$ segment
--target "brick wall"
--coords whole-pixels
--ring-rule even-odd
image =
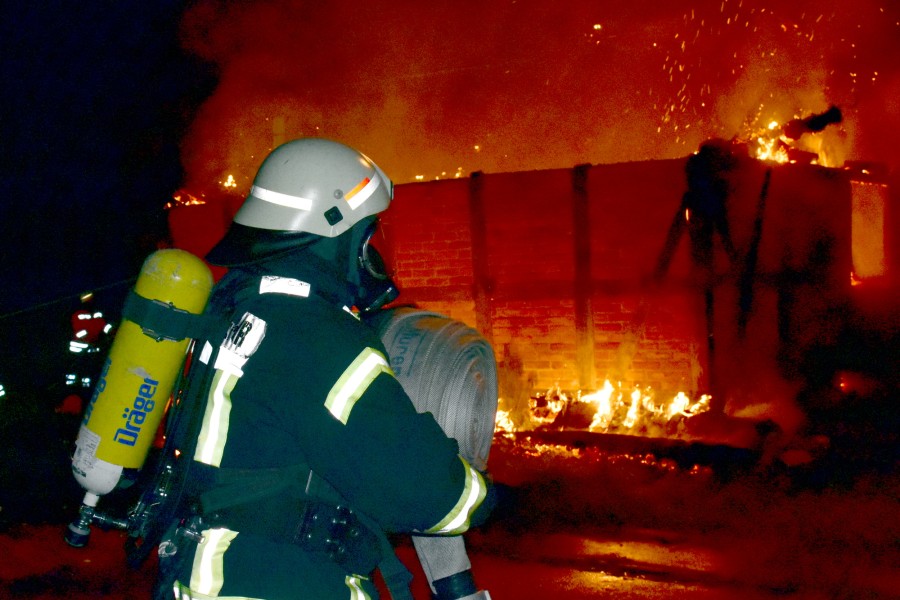
[[[783,164],[772,167],[764,207],[759,203],[768,165],[747,159],[730,176],[729,218],[736,247],[746,259],[760,222],[748,329],[736,331],[740,300],[736,282],[747,266],[731,264],[720,246],[716,248],[712,329],[716,346],[711,356],[708,340],[706,280],[692,262],[686,233],[675,246],[664,274],[657,269],[685,189],[685,159],[503,174],[473,174],[470,178],[398,185],[393,205],[383,218],[383,253],[394,268],[402,292],[400,301],[451,316],[477,328],[492,343],[502,370],[515,372],[515,386],[539,392],[558,385],[565,390],[596,390],[606,378],[652,387],[662,392],[709,392],[712,371],[729,380],[727,395],[776,393],[777,383],[747,392],[747,388],[786,378],[775,356],[798,325],[783,316],[786,284],[795,307],[815,298],[816,308],[799,312],[808,337],[822,329],[815,321],[842,303],[849,286],[849,181],[839,171]]]
[[[713,392],[720,402],[748,403],[794,394],[805,353],[814,344],[833,344],[845,320],[855,241],[851,240],[852,178],[847,171],[806,165],[769,165],[745,157],[729,173],[728,222],[739,260],[733,265],[715,238],[713,275],[696,266],[687,234],[670,238],[686,187],[686,159],[589,166],[532,172],[473,175],[469,178],[398,185],[392,206],[382,217],[383,238],[375,242],[395,271],[402,293],[399,301],[450,316],[476,328],[493,344],[501,370],[502,386],[526,395],[558,386],[565,390],[597,390],[605,379],[651,387],[664,395],[683,390],[691,395]],[[169,212],[174,243],[201,256],[223,233],[236,202],[184,207]],[[881,319],[889,312],[900,330],[895,283],[857,286],[853,300]],[[883,207],[885,262],[893,273],[900,262],[895,187],[891,186]]]

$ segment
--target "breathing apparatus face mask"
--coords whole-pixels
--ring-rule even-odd
[[[369,313],[379,309],[396,299],[400,292],[388,273],[383,258],[371,242],[377,230],[377,221],[373,219],[364,229],[357,259],[356,279],[354,283],[358,285],[358,291],[355,298],[355,306],[362,313]]]
[[[369,313],[381,308],[398,297],[399,291],[387,272],[385,262],[372,243],[377,230],[377,223],[374,216],[359,221],[346,232],[333,238],[314,236],[311,243],[298,246],[298,252],[288,252],[283,260],[299,260],[309,269],[313,269],[344,289],[339,295],[341,301],[353,306],[361,313]],[[276,255],[273,260],[281,260]]]

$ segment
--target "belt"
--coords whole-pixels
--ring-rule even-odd
[[[279,543],[295,545],[310,553],[321,554],[344,568],[351,574],[366,575],[372,572],[381,560],[382,555],[378,536],[362,523],[354,511],[348,507],[315,500],[290,500],[290,506],[282,505],[279,511],[264,510],[265,503],[255,503],[222,509],[203,517],[211,526],[222,526],[237,531],[261,536]]]

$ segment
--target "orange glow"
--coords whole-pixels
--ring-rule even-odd
[[[164,205],[164,209],[170,209],[179,206],[201,205],[206,204],[206,201],[193,195],[187,191],[182,189],[174,193],[171,201]]]
[[[529,406],[528,421],[517,428],[509,411],[498,410],[495,422],[497,433],[506,434],[529,430],[554,423],[558,418],[568,412],[593,414],[592,420],[585,429],[592,432],[659,437],[676,437],[680,435],[685,420],[709,410],[710,395],[703,395],[694,402],[685,392],[679,392],[666,401],[651,389],[638,386],[615,386],[607,379],[600,389],[589,394],[575,393],[572,397],[558,388],[551,389],[537,398],[532,398]]]
[[[779,123],[773,121],[768,124],[767,131],[759,135],[756,139],[757,144],[756,153],[756,158],[765,161],[772,161],[780,163],[785,163],[789,161],[787,149],[787,141],[780,133]]]
[[[310,134],[334,137],[367,151],[397,184],[438,179],[443,171],[498,173],[564,168],[568,166],[682,158],[709,138],[756,140],[742,135],[747,128],[764,128],[773,119],[783,124],[835,104],[845,110],[846,124],[796,140],[796,148],[815,153],[819,142],[837,161],[883,158],[882,150],[897,151],[887,132],[894,130],[895,58],[898,39],[897,3],[831,3],[762,1],[722,0],[697,3],[617,3],[573,2],[547,19],[545,3],[480,3],[475,20],[469,11],[447,11],[443,25],[455,34],[420,43],[419,33],[428,29],[427,10],[405,15],[389,58],[367,46],[365,33],[348,37],[346,28],[364,25],[331,19],[331,11],[303,11],[302,3],[284,2],[306,17],[297,23],[302,35],[262,35],[263,45],[234,46],[233,32],[279,23],[269,17],[267,3],[223,3],[221,16],[210,23],[201,7],[186,11],[183,38],[187,50],[215,61],[221,84],[200,110],[182,146],[188,185],[220,180],[222,164],[233,168],[242,188],[273,143]],[[309,51],[309,45],[352,39],[340,62]],[[259,59],[267,76],[267,93],[261,95],[255,86],[235,85]],[[512,23],[541,23],[524,29],[512,40]],[[369,73],[365,86],[346,86],[360,73]],[[357,112],[376,101],[369,120]],[[395,53],[413,49],[411,59]]]

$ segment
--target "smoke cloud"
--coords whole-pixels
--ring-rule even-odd
[[[216,65],[220,86],[201,108],[181,148],[188,186],[204,190],[233,174],[241,192],[246,191],[260,161],[276,143],[308,134],[329,137],[357,147],[378,162],[397,183],[467,175],[473,171],[504,172],[686,156],[710,137],[747,136],[773,119],[782,123],[839,105],[846,119],[820,134],[836,157],[896,163],[897,152],[884,124],[897,125],[898,69],[893,63],[900,49],[900,5],[869,0],[801,0],[789,3],[772,0],[698,0],[690,3],[635,0],[627,3],[578,0],[562,3],[522,0],[485,3],[471,0],[393,1],[375,4],[344,0],[329,2],[274,0],[237,3],[218,0],[200,0],[182,16],[183,47]]]

